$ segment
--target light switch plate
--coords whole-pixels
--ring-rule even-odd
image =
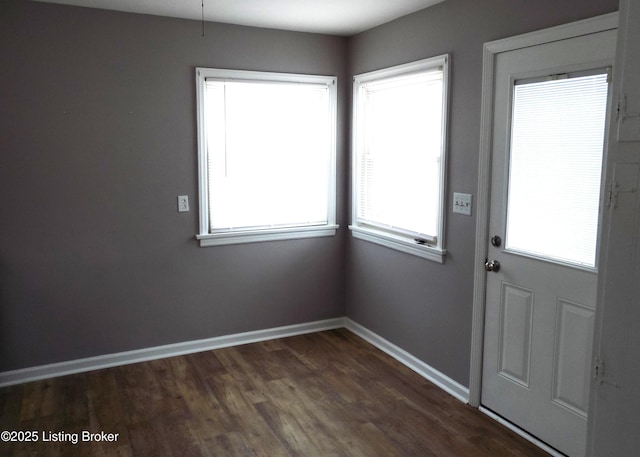
[[[178,212],[188,212],[189,210],[189,202],[187,194],[182,196],[178,196],[177,198],[178,202]]]
[[[470,194],[454,192],[453,196],[453,212],[465,215],[471,215],[472,203],[472,195]]]

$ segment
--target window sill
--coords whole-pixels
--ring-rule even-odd
[[[339,226],[337,225],[323,225],[321,226],[285,228],[276,229],[215,233],[216,234],[208,233],[196,235],[196,239],[199,240],[201,247],[260,242],[310,238],[334,236]]]
[[[349,226],[353,237],[359,239],[370,242],[413,255],[442,264],[443,264],[446,254],[446,250],[430,246],[417,244],[412,240],[390,234],[377,231],[371,229],[354,226]]]

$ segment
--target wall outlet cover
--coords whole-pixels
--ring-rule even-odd
[[[182,196],[178,196],[177,198],[178,202],[178,212],[188,212],[189,210],[189,202],[187,194]]]
[[[454,192],[453,205],[453,212],[456,213],[466,215],[471,215],[472,203],[472,195],[470,194]]]

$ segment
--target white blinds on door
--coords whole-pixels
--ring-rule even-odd
[[[602,160],[604,140],[608,86],[606,74],[593,75],[518,84],[514,88],[506,245],[507,249],[559,261],[590,267],[595,267]]]

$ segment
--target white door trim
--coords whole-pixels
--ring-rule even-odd
[[[483,360],[486,273],[483,260],[487,257],[489,233],[489,220],[493,118],[493,103],[494,95],[493,86],[496,58],[498,54],[509,51],[599,32],[616,29],[618,25],[618,12],[600,16],[530,33],[486,43],[483,50],[483,59],[481,124],[479,154],[478,186],[476,200],[477,213],[473,303],[471,346],[469,392],[469,405],[479,407],[481,403],[482,369]]]

